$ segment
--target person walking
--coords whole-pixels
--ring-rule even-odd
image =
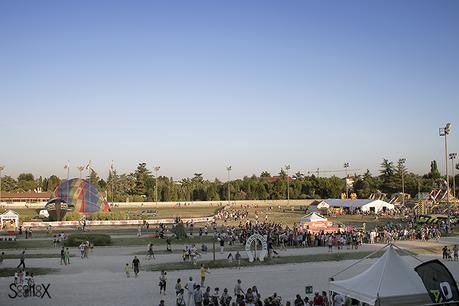
[[[202,265],[201,263],[200,272],[201,284],[200,282],[201,287],[203,287],[205,282],[205,278],[207,273],[210,273],[207,267],[204,267],[203,263]]]
[[[20,262],[18,266],[17,265],[17,269],[22,266],[23,269],[25,269],[25,250],[23,250],[20,256]]]
[[[137,257],[138,256],[135,256],[132,262],[132,265],[135,276],[135,278],[137,278],[139,273],[139,269],[140,261]]]
[[[162,294],[166,295],[166,290],[167,276],[167,272],[163,270],[162,269],[161,274],[159,278],[159,281],[160,295]]]
[[[124,268],[125,273],[126,277],[126,278],[130,278],[130,270],[129,263],[126,263],[125,267]]]
[[[178,278],[176,283],[175,288],[176,295],[177,295],[181,292],[179,291],[182,291],[181,279],[179,278]]]

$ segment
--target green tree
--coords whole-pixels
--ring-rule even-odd
[[[37,188],[38,185],[34,178],[33,174],[29,173],[21,173],[18,177],[18,181],[17,179],[18,184],[18,188],[23,191],[32,191]]]

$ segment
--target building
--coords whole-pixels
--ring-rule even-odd
[[[1,192],[0,195],[0,199],[2,204],[16,204],[23,203],[21,204],[28,203],[46,203],[49,199],[51,195],[51,192]]]

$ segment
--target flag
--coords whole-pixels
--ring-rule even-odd
[[[455,280],[451,273],[445,265],[436,259],[421,264],[416,267],[415,270],[421,278],[424,284],[433,303],[441,303],[455,301],[459,301],[459,291]]]

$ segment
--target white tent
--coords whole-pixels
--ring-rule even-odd
[[[19,225],[19,215],[15,212],[11,210],[9,210],[2,214],[0,214],[0,229],[3,229],[5,220],[13,220],[15,224],[15,228],[17,228]]]
[[[307,215],[302,218],[302,222],[312,222],[327,221],[327,218],[325,218],[318,214],[314,212],[312,213]]]
[[[352,211],[358,208],[362,210],[360,211],[366,212],[370,211],[378,213],[382,210],[390,210],[394,209],[394,205],[387,202],[381,200],[361,199],[352,200],[350,199],[327,199],[322,201],[317,205],[317,209],[326,208],[347,208]]]
[[[329,285],[329,290],[371,305],[381,305],[385,306],[400,305],[421,305],[430,303],[431,301],[421,279],[415,271],[397,253],[391,244],[382,257],[377,260],[371,267],[362,273],[349,279],[343,280],[331,281]]]

